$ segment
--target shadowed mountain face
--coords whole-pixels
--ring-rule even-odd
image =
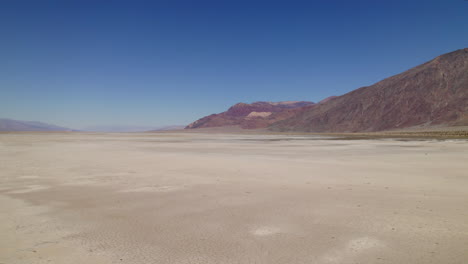
[[[217,114],[210,115],[202,118],[188,125],[186,129],[215,127],[230,126],[239,126],[243,128],[264,128],[275,122],[289,117],[295,114],[296,109],[313,105],[315,103],[303,101],[286,101],[284,102],[255,102],[251,104],[239,103],[229,108],[227,111]]]
[[[74,131],[71,129],[67,128],[53,125],[34,121],[21,121],[9,119],[0,119],[0,131]]]
[[[290,117],[273,124],[270,129],[276,131],[332,132],[378,131],[418,126],[447,125],[451,126],[462,125],[468,125],[468,49],[457,50],[457,51],[442,55],[428,62],[397,75],[383,80],[371,86],[361,88],[341,96],[332,98],[308,108],[301,109],[295,114]]]

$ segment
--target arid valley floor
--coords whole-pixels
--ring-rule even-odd
[[[313,136],[174,133],[108,134],[63,133],[0,133],[0,264],[26,263],[175,263],[179,264],[244,263],[425,263],[468,264],[468,140],[406,140],[390,139],[344,140]]]

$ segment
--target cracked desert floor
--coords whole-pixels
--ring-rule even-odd
[[[310,136],[174,133],[118,134],[54,133],[7,133],[0,136],[0,263],[8,264],[21,263],[174,263],[178,264],[261,263],[273,264],[280,263],[405,263],[468,264],[468,140],[344,140]]]

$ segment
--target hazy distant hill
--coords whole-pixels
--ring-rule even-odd
[[[83,129],[84,131],[93,132],[117,132],[115,133],[122,132],[122,133],[129,132],[143,132],[151,130],[158,128],[154,126],[138,126],[118,125],[101,125],[99,126],[93,126],[87,127]]]
[[[161,126],[163,127],[157,126],[135,126],[117,125],[103,126],[105,125],[101,126],[97,126],[87,127],[83,129],[84,131],[95,132],[113,132],[117,133],[138,132],[159,131],[184,129],[184,126]]]
[[[0,119],[0,131],[73,131],[72,129],[44,123],[35,121],[23,121],[8,119]]]
[[[186,129],[215,127],[234,126],[239,126],[243,128],[263,128],[275,122],[288,117],[293,114],[293,110],[302,107],[313,105],[313,102],[301,101],[285,101],[283,102],[256,102],[249,104],[243,103],[239,103],[231,107],[227,111],[217,114],[213,114],[202,118],[188,125]]]
[[[174,125],[170,126],[166,126],[151,130],[150,132],[153,131],[166,131],[181,130],[185,128],[185,126],[183,125]]]
[[[307,109],[303,109],[291,117],[273,124],[270,129],[277,131],[343,132],[366,131],[376,131],[418,126],[447,125],[451,126],[462,125],[468,125],[468,49],[461,49],[438,57],[428,62],[402,73],[386,79],[371,86],[358,89],[341,96],[332,98]]]

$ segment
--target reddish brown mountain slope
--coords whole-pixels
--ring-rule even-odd
[[[273,124],[269,129],[277,131],[335,132],[377,131],[402,128],[423,125],[468,125],[468,49],[462,49],[438,57],[426,63],[395,76],[388,78],[368,87],[364,87],[315,105],[307,109],[302,109],[296,114],[286,119]]]
[[[295,114],[294,110],[303,107],[313,105],[313,102],[299,101],[287,101],[283,102],[255,102],[251,104],[239,103],[231,107],[227,111],[217,114],[213,114],[202,118],[188,125],[186,129],[215,127],[228,126],[240,126],[243,128],[264,128],[275,122],[289,117]]]

